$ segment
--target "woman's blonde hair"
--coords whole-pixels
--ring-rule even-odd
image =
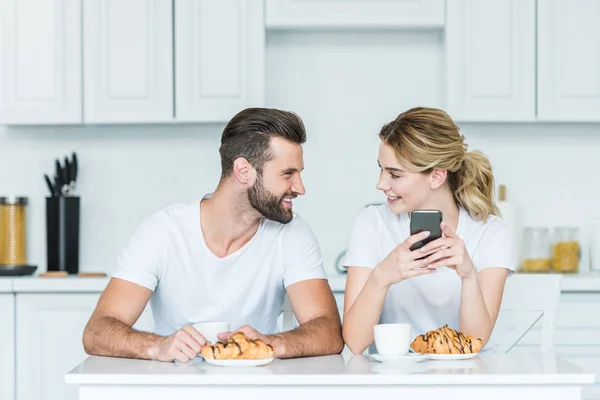
[[[414,172],[428,173],[435,169],[448,170],[448,182],[456,203],[467,211],[472,218],[485,221],[490,214],[499,215],[499,210],[494,201],[494,179],[490,162],[486,156],[480,151],[467,151],[467,145],[464,140],[464,136],[459,133],[459,128],[453,121],[447,113],[440,109],[417,107],[400,114],[395,120],[383,126],[379,135],[383,142],[391,146],[394,150],[401,165],[409,171]]]

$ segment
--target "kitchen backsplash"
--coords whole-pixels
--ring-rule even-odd
[[[328,272],[335,272],[334,259],[345,248],[355,215],[365,204],[382,201],[382,195],[376,191],[378,131],[383,124],[407,108],[419,105],[443,107],[442,38],[438,33],[366,32],[360,33],[269,33],[267,51],[267,106],[295,110],[304,120],[309,134],[305,149],[305,180],[307,195],[295,201],[295,208],[312,226],[321,244]],[[0,128],[0,194],[28,196],[29,261],[45,269],[44,197],[48,194],[42,173],[52,168],[55,156],[76,150],[80,160],[81,229],[80,270],[113,272],[118,253],[142,218],[170,203],[196,199],[215,187],[220,173],[218,149],[222,125],[133,125],[129,126],[76,126]],[[589,237],[600,220],[600,192],[593,173],[600,167],[600,126],[592,124],[460,124],[471,149],[480,149],[490,157],[498,183],[506,184],[508,197],[517,209],[521,226],[547,226],[576,225],[582,229],[582,236]]]

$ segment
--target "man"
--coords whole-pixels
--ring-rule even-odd
[[[222,176],[215,191],[192,203],[171,206],[151,216],[142,222],[121,254],[117,270],[104,291],[84,331],[83,344],[87,354],[185,362],[196,357],[207,340],[190,325],[196,322],[224,321],[253,339],[259,338],[275,347],[275,357],[286,358],[340,353],[343,347],[340,319],[334,298],[326,279],[319,246],[309,226],[292,211],[292,199],[306,192],[300,176],[303,166],[303,143],[307,140],[304,125],[296,114],[275,109],[251,108],[238,113],[223,130],[220,149]],[[300,327],[288,332],[277,333],[277,319],[281,312],[286,291]],[[155,334],[137,331],[132,328],[150,299],[155,321]],[[218,337],[224,341],[232,332],[224,332]]]

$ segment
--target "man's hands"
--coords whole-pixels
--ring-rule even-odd
[[[195,358],[199,354],[201,347],[208,343],[204,336],[202,335],[191,326],[187,325],[171,335],[165,338],[156,346],[151,349],[150,354],[152,359],[160,361],[166,361],[170,362],[176,360],[184,363]]]

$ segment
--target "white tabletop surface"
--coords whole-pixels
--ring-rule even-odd
[[[485,354],[468,360],[454,361],[437,361],[429,360],[418,363],[403,364],[381,363],[373,360],[368,356],[344,356],[340,355],[280,360],[276,359],[269,365],[257,367],[222,367],[210,365],[198,359],[186,364],[91,356],[65,376],[65,382],[75,384],[126,385],[270,385],[482,385],[551,385],[572,384],[579,385],[595,383],[594,373],[584,373],[576,366],[552,354],[546,355]]]

